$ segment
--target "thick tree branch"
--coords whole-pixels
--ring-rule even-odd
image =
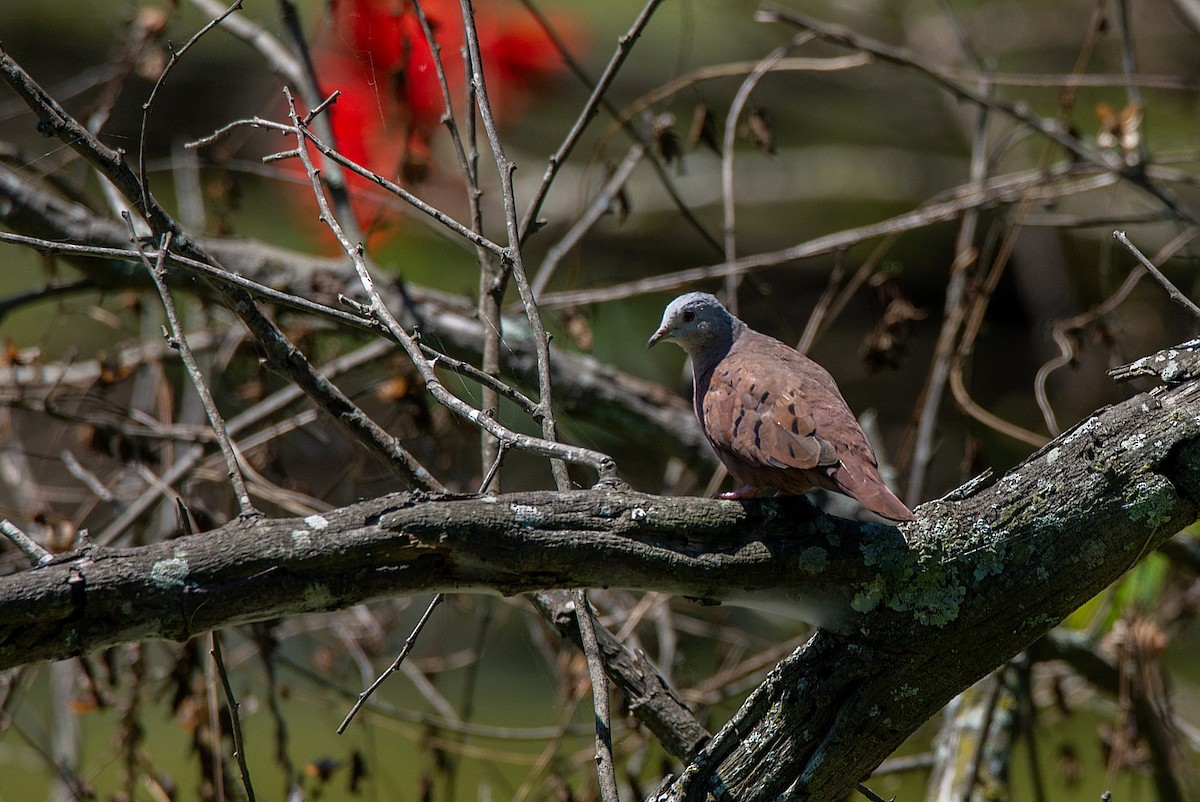
[[[207,629],[290,614],[336,609],[382,597],[444,590],[512,593],[573,586],[648,588],[698,598],[801,608],[828,628],[782,663],[661,798],[682,799],[724,788],[735,799],[831,799],[843,794],[957,692],[1037,638],[1175,532],[1196,520],[1200,493],[1200,388],[1195,381],[1145,394],[1096,413],[990,486],[974,483],[959,493],[920,508],[918,521],[907,526],[908,548],[893,528],[826,518],[798,497],[736,502],[609,491],[545,492],[478,498],[393,495],[301,520],[235,522],[209,533],[133,549],[93,550],[0,580],[0,667],[72,655],[115,643],[150,638],[186,638]]]
[[[906,530],[920,555],[921,570],[900,584],[899,596],[884,586],[876,604],[858,587],[857,607],[872,607],[856,631],[845,634],[822,632],[779,666],[661,799],[692,799],[720,789],[737,799],[827,800],[839,798],[962,688],[1029,644],[1181,528],[1196,521],[1200,496],[1200,388],[1192,382],[1177,389],[1141,395],[1099,412],[1038,452],[995,484],[921,507],[920,520]],[[889,576],[893,554],[870,557]]]

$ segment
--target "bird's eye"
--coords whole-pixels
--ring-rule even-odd
[[[685,311],[682,316],[685,323],[689,323],[694,321],[695,317],[695,313],[692,311]]]

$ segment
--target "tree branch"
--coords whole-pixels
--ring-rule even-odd
[[[787,607],[828,627],[780,665],[660,798],[681,799],[723,788],[737,799],[837,799],[958,691],[1021,650],[1178,530],[1196,520],[1200,493],[1200,385],[1194,382],[1133,397],[1084,421],[988,487],[979,482],[919,509],[920,520],[906,526],[909,548],[894,528],[825,517],[800,497],[734,502],[611,491],[541,492],[478,498],[406,494],[383,497],[308,518],[233,522],[212,532],[132,549],[91,549],[0,580],[0,667],[63,657],[130,640],[188,637],[209,629],[292,614],[337,609],[383,597],[445,590],[511,593],[577,586],[645,588],[713,601]]]
[[[690,402],[661,386],[621,372],[591,356],[554,349],[550,353],[556,408],[562,414],[604,425],[663,453],[682,457],[691,464],[716,465],[716,460],[692,414]],[[249,240],[201,237],[200,245],[235,276],[307,302],[302,311],[315,312],[312,300],[335,304],[338,295],[365,300],[349,260],[321,258]],[[70,242],[129,251],[128,234],[117,224],[44,190],[13,170],[0,163],[0,223],[20,233],[53,242]],[[413,308],[422,325],[424,342],[477,364],[483,353],[486,328],[459,297],[413,285],[406,288],[407,300],[389,283],[377,286],[389,309]],[[151,287],[133,251],[128,260],[113,258],[87,258],[66,254],[63,259],[102,288]],[[512,337],[499,354],[503,371],[527,385],[537,385],[536,355],[526,338]],[[192,292],[205,293],[206,287],[182,270],[170,270],[169,284]],[[355,316],[340,310],[334,322],[353,325]],[[514,319],[504,319],[505,331],[519,331],[523,326]],[[259,299],[282,305],[279,295]]]

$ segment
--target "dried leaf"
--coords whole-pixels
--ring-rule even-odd
[[[651,125],[651,137],[656,150],[665,162],[669,164],[680,160],[682,156],[682,149],[679,136],[675,129],[676,123],[676,115],[669,113],[664,113],[656,116]]]
[[[721,152],[721,145],[717,130],[715,116],[710,107],[705,104],[698,104],[693,111],[692,122],[686,142],[686,150],[693,150],[700,144],[704,144],[719,156]]]
[[[746,122],[743,131],[743,136],[749,137],[760,149],[769,154],[774,154],[776,150],[775,138],[769,114],[766,108],[758,104],[754,104],[747,108]]]

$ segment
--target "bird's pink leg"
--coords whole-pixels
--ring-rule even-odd
[[[729,500],[738,500],[752,498],[757,495],[758,490],[755,486],[746,485],[736,490],[724,492],[716,495],[716,499]]]

